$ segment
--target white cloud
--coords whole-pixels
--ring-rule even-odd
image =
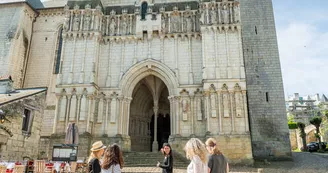
[[[328,32],[322,32],[315,25],[296,22],[291,22],[288,26],[277,28],[281,65],[282,63],[282,70],[285,90],[285,94],[291,94],[297,92],[303,95],[319,93],[327,93],[328,81]]]

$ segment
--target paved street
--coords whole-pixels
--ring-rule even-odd
[[[312,153],[293,153],[293,157],[294,161],[276,162],[272,162],[269,164],[257,163],[252,167],[231,166],[231,172],[236,173],[256,173],[259,169],[263,168],[263,173],[328,173],[328,154]],[[161,172],[161,169],[153,167],[128,167],[123,169],[123,172],[128,173],[150,173],[157,172],[157,173]],[[173,173],[186,173],[186,170],[180,169],[175,169]]]

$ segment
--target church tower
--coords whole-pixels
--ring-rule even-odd
[[[291,159],[291,152],[288,127],[286,121],[286,112],[281,68],[278,49],[277,40],[273,10],[272,0],[240,0],[243,46],[246,74],[247,94],[248,100],[250,128],[251,134],[253,155],[254,159]]]

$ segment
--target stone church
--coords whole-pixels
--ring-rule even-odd
[[[192,136],[205,140],[210,136],[217,139],[222,150],[233,163],[250,163],[255,159],[289,159],[291,154],[284,100],[284,95],[273,12],[271,0],[98,0],[61,0],[57,1],[17,0],[0,1],[0,60],[1,64],[0,75],[12,75],[15,88],[48,87],[45,107],[40,134],[39,148],[51,159],[53,144],[64,143],[66,128],[69,123],[75,123],[79,129],[79,146],[78,157],[87,157],[91,143],[100,139],[107,145],[116,142],[126,151],[158,151],[163,142],[169,142],[177,153],[184,154],[183,147]]]

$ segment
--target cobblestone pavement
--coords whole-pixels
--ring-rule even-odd
[[[317,153],[293,153],[293,161],[273,162],[268,164],[260,163],[255,163],[254,167],[231,166],[231,173],[257,173],[259,169],[263,169],[263,173],[328,173],[328,153],[323,154]],[[123,169],[123,172],[128,173],[160,173],[161,169],[154,167],[127,167]],[[186,173],[186,169],[174,169],[174,173]]]

